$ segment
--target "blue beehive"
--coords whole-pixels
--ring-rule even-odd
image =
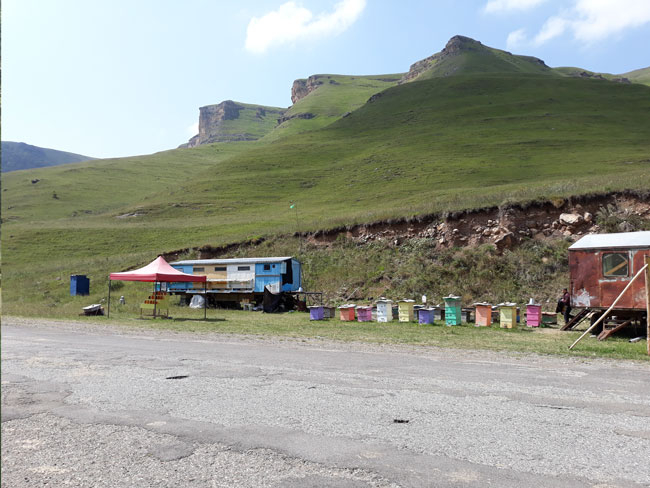
[[[89,279],[84,275],[71,275],[70,280],[70,292],[71,296],[82,295],[89,295]]]

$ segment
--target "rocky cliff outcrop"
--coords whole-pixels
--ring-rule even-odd
[[[293,104],[306,96],[317,88],[324,83],[321,75],[313,75],[306,79],[301,79],[295,80],[292,86],[291,95],[291,99]]]
[[[253,140],[259,139],[264,133],[256,126],[268,125],[267,118],[274,120],[283,115],[284,110],[260,106],[255,106],[239,104],[231,100],[227,100],[219,104],[200,107],[199,126],[199,133],[193,137],[187,143],[178,147],[184,148],[217,142],[223,142]],[[255,111],[254,116],[249,118],[253,120],[238,124],[241,112],[246,110]]]

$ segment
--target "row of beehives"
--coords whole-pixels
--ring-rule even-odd
[[[519,309],[515,303],[503,303],[494,307],[487,303],[475,303],[473,308],[465,309],[461,307],[460,297],[454,296],[444,297],[445,305],[432,307],[421,306],[415,305],[415,300],[398,300],[394,306],[392,301],[387,299],[379,299],[374,306],[358,306],[354,304],[346,304],[338,307],[340,321],[350,321],[367,322],[371,321],[384,322],[389,322],[396,319],[400,322],[412,322],[416,321],[421,324],[433,324],[434,320],[443,320],[447,326],[460,325],[463,321],[470,322],[472,313],[476,316],[474,322],[476,326],[491,326],[493,319],[493,311],[497,309],[500,328],[514,328],[519,321]],[[532,327],[539,327],[542,323],[542,317],[541,304],[529,303],[526,307],[526,325]],[[311,306],[310,311],[310,320],[322,320],[330,318],[336,318],[336,308],[325,306]]]

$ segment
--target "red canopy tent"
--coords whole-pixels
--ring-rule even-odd
[[[126,281],[153,282],[155,292],[155,284],[162,282],[201,282],[206,283],[207,279],[206,276],[198,276],[184,273],[174,268],[168,264],[162,256],[159,257],[144,267],[134,270],[125,272],[111,273],[109,277],[108,310],[107,316],[110,316],[110,300],[111,280]],[[207,297],[204,297],[204,317],[206,313]],[[206,290],[204,285],[204,296]],[[155,307],[154,309],[154,317],[155,315]]]

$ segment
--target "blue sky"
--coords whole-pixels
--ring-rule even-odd
[[[413,1],[333,0],[219,2],[206,0],[56,0],[4,0],[2,16],[2,139],[21,142],[98,157],[112,157],[145,154],[172,148],[188,140],[196,128],[199,107],[229,99],[248,103],[289,107],[292,80],[318,73],[379,74],[405,72],[412,63],[441,50],[449,38],[457,34],[469,36],[489,46],[539,57],[551,66],[577,66],[595,71],[619,73],[650,66],[650,0],[469,0]]]

